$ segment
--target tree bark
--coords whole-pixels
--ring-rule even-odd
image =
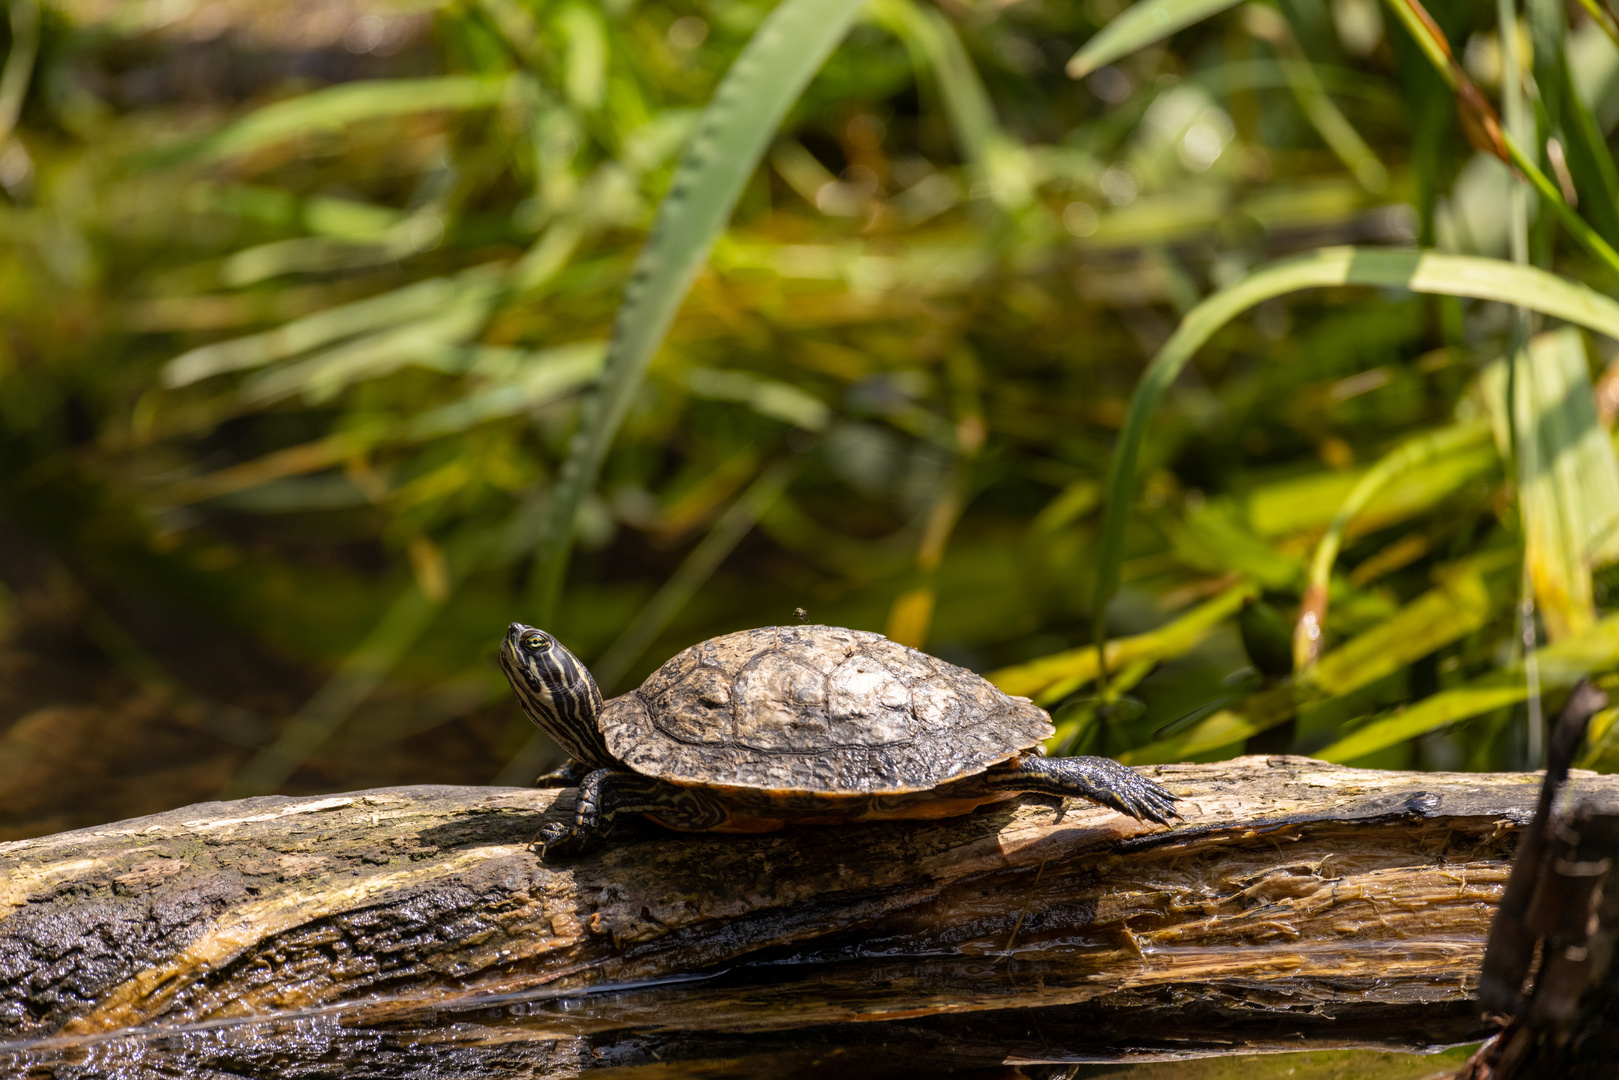
[[[510,788],[416,787],[211,804],[0,847],[0,1073],[69,1066],[89,1076],[110,1047],[176,1073],[276,1076],[375,1075],[553,1075],[611,1067],[631,1075],[678,1060],[744,1076],[765,1068],[875,1076],[938,1068],[1336,1046],[1430,1049],[1483,1036],[1474,999],[1483,944],[1519,829],[1534,812],[1536,775],[1403,773],[1348,769],[1295,757],[1252,758],[1145,770],[1180,797],[1185,820],[1168,830],[1091,806],[1030,797],[951,820],[794,829],[762,836],[683,836],[638,823],[621,828],[605,852],[543,864],[527,843],[547,818],[567,811],[572,792]],[[1572,778],[1565,797],[1619,813],[1619,776]]]

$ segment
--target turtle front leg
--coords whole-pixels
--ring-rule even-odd
[[[562,788],[579,786],[590,771],[588,767],[573,759],[569,759],[562,766],[541,775],[533,782],[533,786],[540,788]]]
[[[1066,797],[1079,797],[1108,806],[1130,816],[1163,824],[1181,816],[1175,809],[1176,796],[1113,759],[1091,756],[1049,758],[1030,753],[1022,755],[1002,768],[984,774],[983,779],[992,789],[1021,792],[1035,792]]]
[[[693,831],[709,829],[723,821],[726,814],[713,798],[697,790],[667,783],[630,772],[600,767],[588,773],[579,784],[573,822],[553,822],[542,828],[535,840],[540,843],[542,856],[583,854],[599,846],[607,837],[618,814],[648,813],[670,828]]]

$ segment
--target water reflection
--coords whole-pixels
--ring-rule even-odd
[[[1060,998],[1066,988],[1060,969],[1015,961],[994,964],[937,957],[911,958],[898,968],[882,964],[755,964],[693,977],[580,991],[536,991],[453,1000],[422,1006],[380,997],[328,1008],[257,1018],[0,1044],[0,1075],[56,1080],[145,1080],[152,1077],[308,1078],[468,1078],[579,1075],[608,1077],[793,1075],[884,1078],[918,1075],[1004,1075],[1007,1064],[1018,1064],[1029,1077],[1060,1075],[1060,1062],[1093,1062],[1345,1046],[1425,1051],[1478,1037],[1472,1004],[1461,1000],[1397,1006],[1323,1002],[1230,1000],[1192,988],[1116,993],[1086,1001],[1026,1008],[994,1008],[994,998],[1038,988]],[[806,1024],[794,1014],[831,1004],[846,1008],[847,1022]],[[907,1010],[894,984],[909,981],[930,1000],[926,1010]],[[955,1001],[939,1012],[938,991],[954,985]]]

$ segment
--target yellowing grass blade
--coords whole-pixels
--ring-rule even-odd
[[[1596,620],[1591,572],[1594,563],[1612,561],[1619,553],[1619,466],[1610,440],[1598,420],[1587,369],[1584,346],[1577,330],[1567,328],[1533,338],[1528,345],[1528,362],[1514,388],[1515,431],[1533,433],[1532,476],[1525,481],[1520,492],[1520,510],[1524,528],[1526,562],[1537,605],[1553,641],[1581,633]]]
[[[1529,693],[1521,669],[1490,674],[1464,686],[1435,694],[1391,715],[1379,718],[1312,755],[1327,761],[1350,761],[1403,742],[1452,723],[1523,701]],[[1569,688],[1588,675],[1619,666],[1619,616],[1609,616],[1579,635],[1538,650],[1541,682],[1546,688]]]

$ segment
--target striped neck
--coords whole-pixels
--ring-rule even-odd
[[[500,647],[500,662],[527,716],[575,759],[594,768],[617,763],[602,737],[599,722],[604,700],[589,670],[569,651],[547,633],[521,623],[512,623]]]

